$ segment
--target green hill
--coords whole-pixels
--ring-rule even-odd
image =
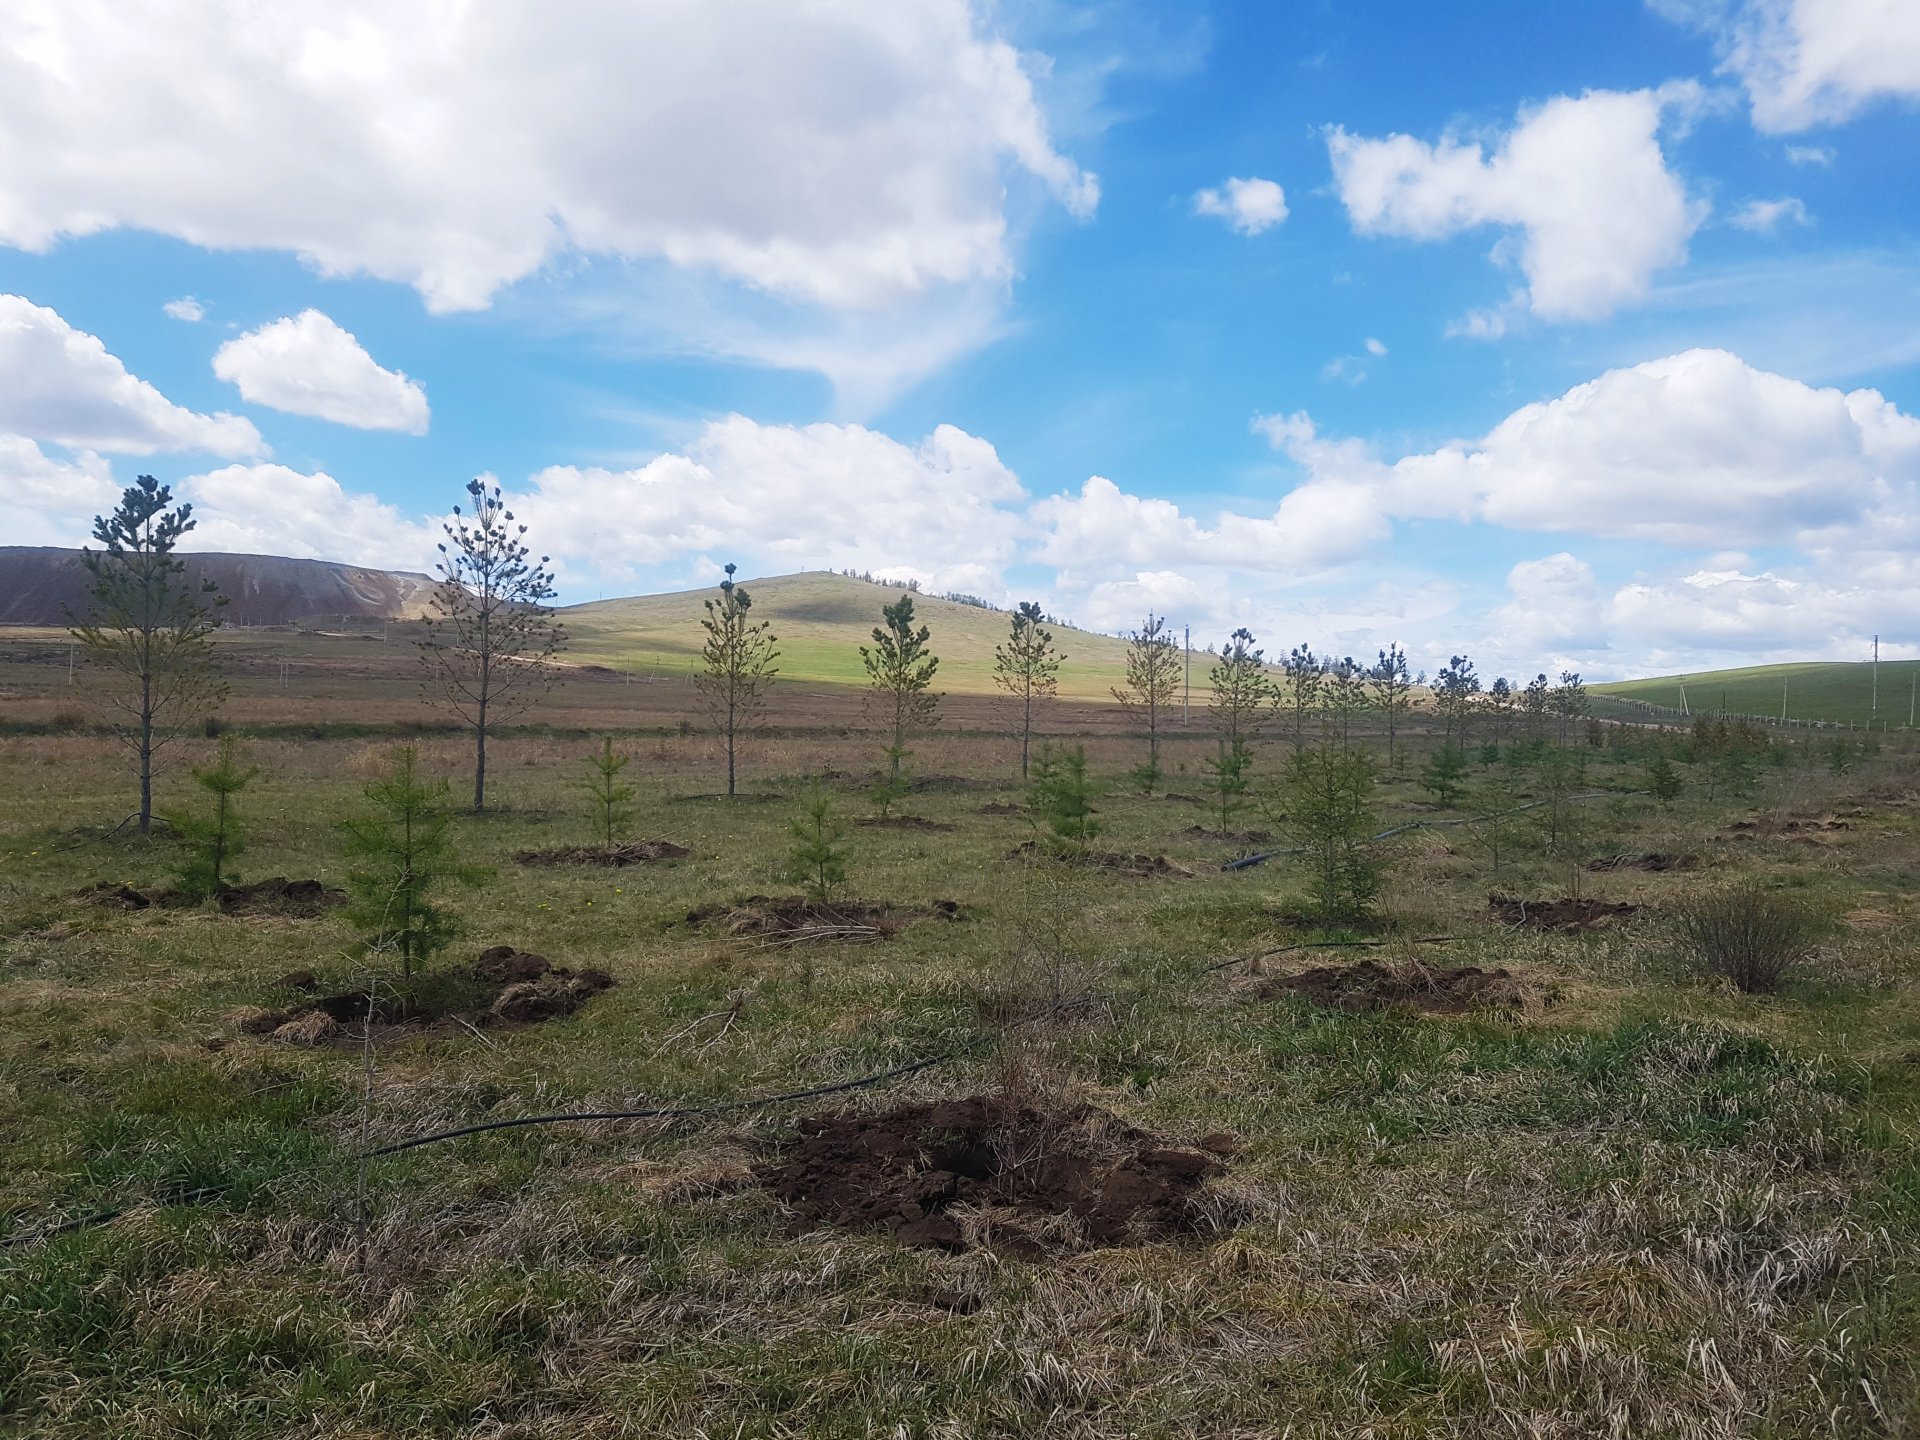
[[[1914,702],[1920,683],[1920,661],[1882,661],[1878,667],[1878,709],[1873,709],[1874,667],[1869,663],[1798,663],[1703,672],[1591,686],[1593,695],[1699,712],[1714,711],[1779,718],[1784,704],[1789,719],[1861,724],[1873,719],[1899,729],[1915,718]]]
[[[903,590],[832,573],[811,572],[742,582],[752,597],[754,617],[769,619],[779,640],[781,676],[789,680],[857,684],[865,681],[857,646],[868,642],[884,606],[900,599]],[[572,639],[568,659],[639,673],[683,671],[695,662],[704,637],[702,603],[717,592],[711,589],[600,601],[567,608],[562,614]],[[991,692],[994,648],[1008,636],[1009,613],[915,594],[916,619],[930,628],[932,649],[940,657],[939,688],[960,694]],[[1055,625],[1056,642],[1067,656],[1059,682],[1063,697],[1104,699],[1124,678],[1125,641]],[[1197,684],[1206,667],[1197,655],[1194,670]]]

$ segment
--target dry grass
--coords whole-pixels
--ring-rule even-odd
[[[911,925],[883,943],[766,948],[678,923],[696,906],[779,892],[787,804],[686,799],[712,787],[712,746],[639,704],[660,732],[632,739],[644,794],[633,832],[689,845],[690,857],[627,871],[513,866],[513,851],[587,842],[583,735],[516,735],[495,750],[503,814],[461,827],[469,851],[499,867],[493,887],[458,899],[467,928],[457,959],[496,941],[612,973],[620,983],[569,1018],[510,1033],[436,1038],[381,1050],[365,1118],[360,1055],[241,1038],[222,1018],[241,1006],[284,1004],[275,978],[302,967],[343,988],[368,977],[340,921],[81,908],[64,897],[96,879],[155,881],[174,860],[168,844],[90,839],[129,808],[118,753],[95,735],[0,736],[0,1224],[136,1201],[115,1223],[0,1253],[0,1431],[36,1436],[1571,1436],[1897,1435],[1920,1414],[1920,1173],[1912,1159],[1920,1068],[1920,971],[1906,933],[1920,861],[1900,754],[1844,781],[1801,767],[1765,772],[1762,811],[1863,811],[1830,847],[1711,838],[1745,810],[1628,801],[1593,812],[1589,853],[1698,850],[1702,871],[1582,875],[1583,892],[1652,907],[1654,917],[1590,935],[1513,934],[1488,921],[1485,893],[1561,894],[1569,867],[1523,834],[1497,876],[1464,830],[1416,832],[1397,846],[1385,901],[1389,940],[1450,933],[1451,945],[1374,951],[1389,961],[1510,968],[1552,1004],[1457,1015],[1349,1014],[1255,994],[1204,965],[1305,937],[1285,920],[1301,883],[1284,862],[1227,876],[1188,804],[1107,794],[1103,845],[1173,857],[1194,879],[1029,875],[1007,858],[1027,827],[979,807],[1012,796],[1005,736],[963,727],[927,743],[919,772],[967,782],[919,792],[908,807],[955,830],[854,834],[851,894],[906,907],[957,899],[967,920]],[[1155,1132],[1238,1139],[1209,1234],[1046,1261],[904,1250],[878,1235],[797,1234],[748,1171],[792,1111],[496,1132],[374,1165],[362,1272],[352,1156],[364,1118],[375,1142],[521,1113],[720,1100],[842,1079],[957,1046],[969,1057],[845,1104],[880,1107],[997,1087],[1085,1100]],[[1676,961],[1657,915],[1747,874],[1794,886],[1852,914],[1811,975],[1764,999],[1701,983]],[[338,881],[335,836],[384,740],[250,738],[248,879],[279,873]],[[822,766],[864,777],[879,748],[856,729],[793,714],[753,755],[755,788],[779,791]],[[1024,1030],[1008,1050],[974,1047],[985,1025],[1061,995],[1098,1001]],[[265,684],[250,700],[279,724],[333,725],[349,712],[322,696],[275,701]],[[1112,776],[1137,757],[1119,728],[1089,738],[1094,771]],[[415,717],[385,680],[335,676],[340,691]],[[1385,790],[1386,823],[1432,813],[1406,784]],[[427,736],[422,761],[457,775],[462,742]],[[239,1182],[212,1205],[153,1203],[211,1181]],[[615,714],[597,691],[557,724]]]

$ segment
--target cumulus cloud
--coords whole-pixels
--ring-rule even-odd
[[[224,412],[209,416],[172,404],[154,386],[130,374],[97,337],[73,328],[56,312],[15,295],[0,295],[0,429],[59,446],[135,454],[163,451],[202,451],[225,457],[265,454],[265,444],[250,421]]]
[[[175,489],[179,497],[194,503],[196,526],[182,546],[193,550],[283,555],[379,567],[424,571],[429,567],[440,532],[436,523],[407,515],[370,494],[350,492],[325,472],[304,473],[279,464],[235,464],[184,479]]]
[[[80,544],[89,528],[84,517],[105,510],[119,494],[107,463],[96,454],[84,450],[67,462],[47,455],[34,441],[19,435],[0,433],[0,533],[8,544]]]
[[[190,296],[185,296],[163,303],[162,310],[169,317],[187,323],[197,323],[205,317],[205,310],[201,302]]]
[[[1729,217],[1729,223],[1737,228],[1760,234],[1772,234],[1783,222],[1804,227],[1812,222],[1804,203],[1797,197],[1788,196],[1773,200],[1751,200]]]
[[[1836,158],[1835,151],[1829,147],[1790,144],[1784,147],[1785,157],[1789,163],[1798,167],[1815,166],[1822,168],[1830,168]]]
[[[988,442],[945,424],[914,446],[858,425],[763,425],[735,414],[707,425],[690,446],[627,471],[561,466],[539,471],[512,505],[568,573],[618,578],[692,555],[738,560],[750,568],[864,567],[936,588],[998,594],[1015,549],[1025,491]]]
[[[1685,262],[1688,240],[1706,214],[1667,165],[1658,136],[1667,111],[1697,98],[1697,89],[1681,86],[1631,92],[1591,91],[1522,110],[1511,130],[1483,141],[1449,135],[1433,144],[1402,133],[1374,140],[1331,128],[1327,140],[1340,197],[1357,232],[1433,241],[1488,224],[1517,231],[1516,242],[1497,245],[1495,259],[1516,260],[1527,280],[1526,301],[1534,314],[1553,320],[1594,320],[1646,295],[1653,272]]]
[[[1748,92],[1754,126],[1767,133],[1792,133],[1844,121],[1877,101],[1920,99],[1920,9],[1906,0],[1683,0],[1653,0],[1656,9],[1711,33],[1721,57],[1721,70],[1737,77]]]
[[[316,417],[356,428],[392,430],[420,436],[428,432],[429,408],[424,388],[405,374],[381,368],[353,336],[319,310],[307,309],[295,317],[278,320],[224,343],[214,356],[213,367],[216,376],[236,385],[246,400],[290,413]]]
[[[1252,236],[1285,221],[1289,213],[1282,187],[1276,182],[1260,178],[1229,178],[1222,187],[1202,189],[1195,194],[1193,202],[1195,214],[1222,218],[1236,233]]]
[[[42,251],[62,237],[128,225],[210,247],[294,250],[323,274],[367,274],[412,285],[436,313],[487,306],[496,291],[566,253],[664,261],[828,307],[884,307],[938,285],[1009,278],[1007,183],[1025,177],[1080,217],[1097,205],[1098,183],[1055,147],[1032,78],[1042,68],[996,35],[969,0],[886,6],[855,0],[739,0],[725,5],[507,0],[424,8],[351,0],[107,8],[61,0],[22,0],[0,18],[0,243]]]

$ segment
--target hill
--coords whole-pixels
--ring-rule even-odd
[[[1677,675],[1591,686],[1594,695],[1695,712],[1713,711],[1779,718],[1784,711],[1789,720],[1865,724],[1871,719],[1897,728],[1910,725],[1916,716],[1915,698],[1920,695],[1920,661],[1882,661],[1878,667],[1878,710],[1874,710],[1874,667],[1869,663],[1806,663],[1773,665]]]
[[[903,590],[829,572],[811,572],[742,582],[752,597],[754,617],[769,619],[779,640],[781,676],[787,680],[855,684],[866,681],[857,649],[880,622],[882,607],[900,599]],[[568,659],[640,673],[683,671],[695,664],[704,637],[702,604],[718,592],[708,589],[594,602],[561,611],[572,639]],[[939,656],[938,687],[956,693],[991,693],[994,649],[1009,633],[1009,613],[915,594],[916,619],[930,628],[932,649]],[[1063,697],[1110,699],[1109,689],[1123,682],[1126,641],[1064,626],[1053,626],[1058,644],[1067,657],[1059,678]],[[1209,658],[1196,654],[1194,669],[1196,694],[1203,683]]]
[[[423,615],[434,582],[427,574],[392,572],[309,559],[210,552],[184,555],[190,578],[212,578],[229,601],[223,619],[234,625],[279,625],[314,617],[402,619]],[[77,550],[48,547],[0,546],[0,625],[63,626],[68,608],[83,614],[87,608],[86,575]]]

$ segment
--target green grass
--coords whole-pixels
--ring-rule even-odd
[[[1778,718],[1784,705],[1789,720],[1865,725],[1870,721],[1897,729],[1908,726],[1916,682],[1920,680],[1920,661],[1888,661],[1878,665],[1878,707],[1874,705],[1874,666],[1869,663],[1809,663],[1758,666],[1595,685],[1591,689],[1595,696],[1638,701],[1678,711],[1684,704],[1692,713],[1721,712]]]
[[[881,621],[881,610],[908,592],[827,572],[810,572],[743,582],[753,600],[753,618],[769,620],[779,641],[782,680],[863,686],[866,679],[857,650]],[[712,589],[588,603],[561,612],[572,639],[568,658],[637,672],[684,673],[696,662],[704,638],[702,602],[716,593]],[[994,648],[1008,637],[1009,614],[915,594],[916,621],[930,628],[932,649],[940,658],[937,686],[954,693],[991,694]],[[1055,625],[1056,641],[1067,658],[1060,677],[1062,695],[1103,699],[1124,680],[1124,640]]]

